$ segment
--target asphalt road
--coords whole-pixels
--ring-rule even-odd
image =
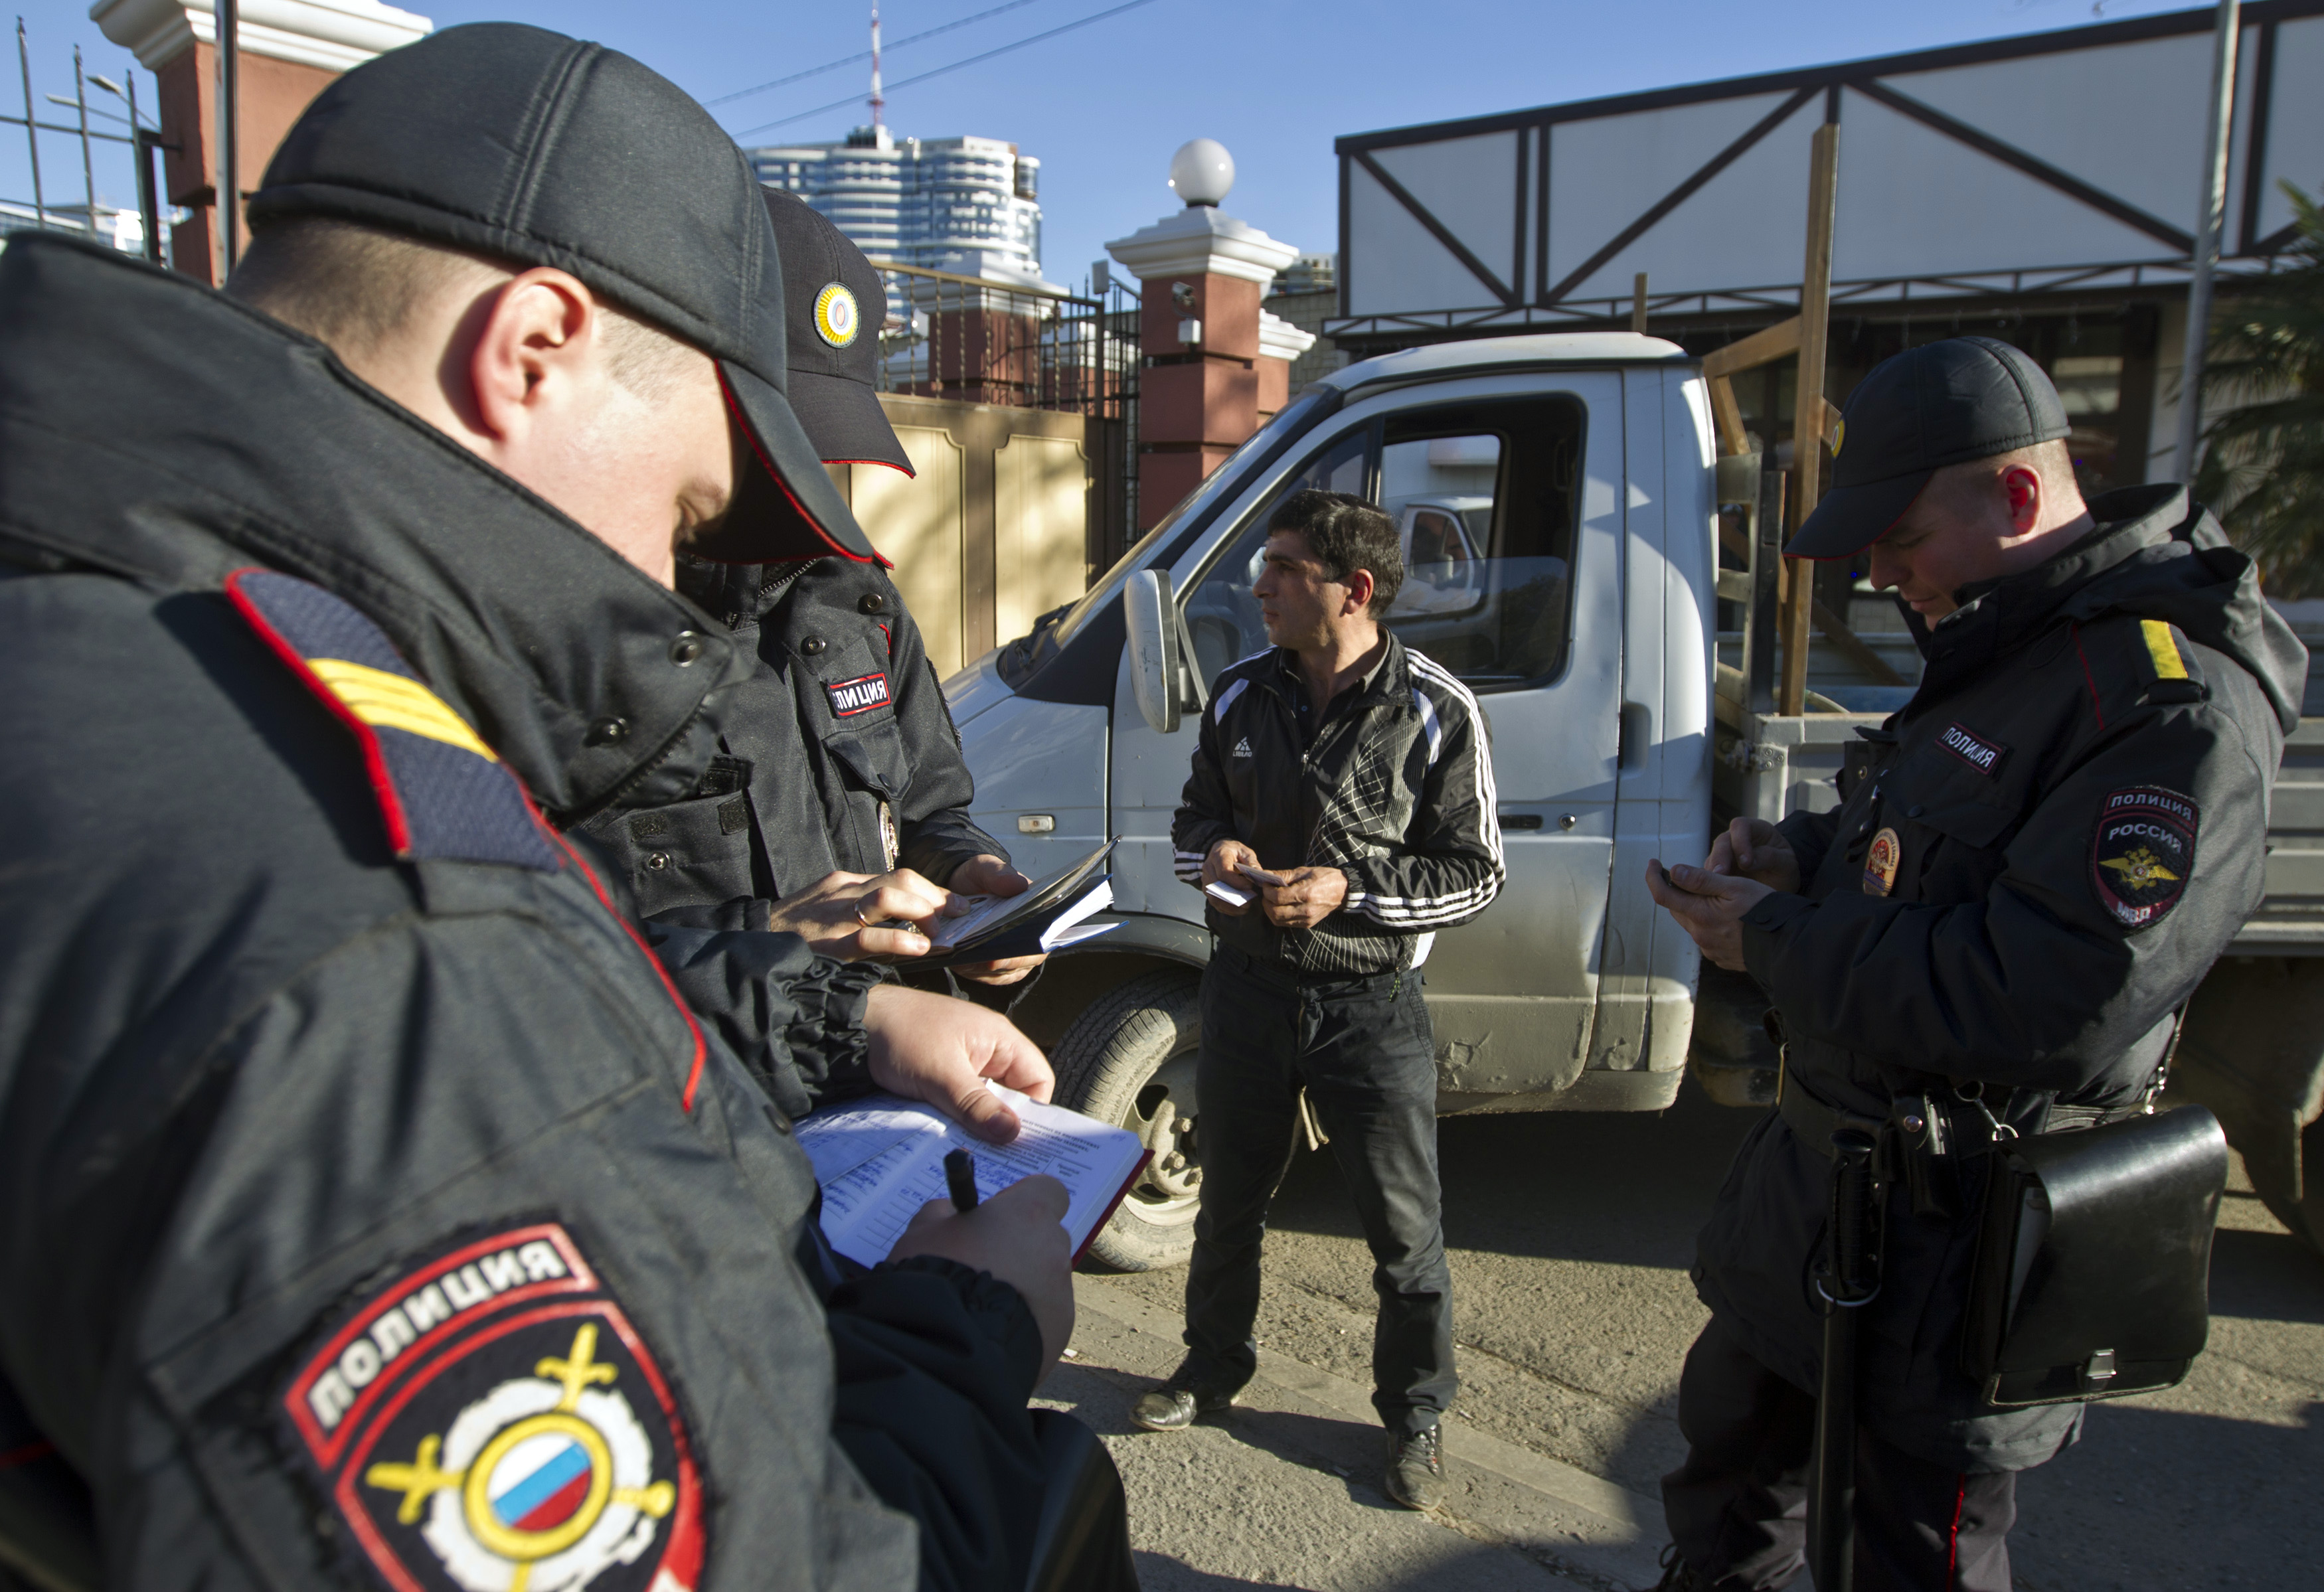
[[[1126,1423],[1128,1403],[1169,1368],[1183,1272],[1086,1279],[1077,1356],[1047,1391],[1100,1427],[1124,1471],[1148,1592],[1244,1585],[1314,1588],[1651,1586],[1651,1551],[1661,1541],[1655,1479],[1682,1456],[1674,1407],[1679,1363],[1704,1314],[1685,1275],[1695,1229],[1752,1114],[1713,1106],[1691,1090],[1661,1118],[1562,1114],[1446,1119],[1441,1138],[1463,1389],[1448,1431],[1456,1493],[1441,1520],[1394,1511],[1377,1492],[1378,1432],[1364,1421],[1371,1307],[1369,1260],[1328,1152],[1299,1156],[1276,1205],[1259,1333],[1269,1363],[1253,1403],[1189,1434],[1140,1434]],[[2163,1588],[2319,1585],[2324,1540],[2317,1488],[2324,1460],[2324,1264],[2268,1217],[2236,1169],[2214,1258],[2212,1346],[2181,1388],[2093,1408],[2082,1443],[2020,1483],[2021,1522],[2012,1539],[2017,1586],[2030,1592],[2161,1592]],[[1608,1524],[1626,1498],[1637,1517],[1627,1533]]]

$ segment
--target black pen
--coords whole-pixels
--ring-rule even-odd
[[[956,1210],[964,1213],[977,1208],[979,1198],[975,1178],[975,1164],[973,1155],[965,1149],[955,1148],[945,1153],[944,1163],[950,1197]]]

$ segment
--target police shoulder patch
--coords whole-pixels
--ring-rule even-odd
[[[687,1592],[697,1584],[705,1551],[703,1482],[669,1385],[619,1305],[562,1225],[545,1220],[460,1238],[419,1258],[377,1286],[300,1363],[279,1403],[346,1531],[382,1582],[398,1592]]]
[[[2158,787],[2135,787],[2111,792],[2100,805],[2091,848],[2091,879],[2101,905],[2125,929],[2144,929],[2160,921],[2179,903],[2195,864],[2200,811],[2193,799]]]
[[[227,577],[226,594],[242,617],[356,737],[393,851],[407,861],[438,858],[511,864],[548,871],[561,867],[561,857],[547,837],[517,778],[451,706],[427,687],[375,623],[351,604],[312,583],[269,571],[245,568]]]

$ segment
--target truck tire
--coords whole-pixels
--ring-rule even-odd
[[[2255,1190],[2272,1213],[2296,1235],[2324,1248],[2324,958],[2233,958],[2224,960],[2212,970],[2190,1006],[2170,1096],[2210,1108],[2245,1164]]]
[[[1084,1259],[1108,1270],[1137,1272],[1184,1264],[1191,1254],[1201,1181],[1194,1076],[1200,1033],[1199,973],[1172,968],[1130,980],[1100,998],[1074,1020],[1052,1053],[1057,1101],[1138,1134],[1155,1155],[1104,1229],[1093,1237]]]

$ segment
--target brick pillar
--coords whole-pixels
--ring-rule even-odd
[[[1040,317],[998,308],[944,308],[929,314],[927,380],[910,387],[915,394],[974,403],[1027,408],[1038,406]]]
[[[109,40],[129,49],[157,78],[164,154],[161,192],[167,203],[190,207],[194,214],[172,231],[172,253],[178,271],[218,283],[223,275],[216,253],[217,70],[213,0],[100,0],[91,15]],[[310,101],[337,76],[374,56],[431,32],[432,21],[372,0],[336,0],[328,6],[308,0],[268,0],[257,23],[244,8],[239,30],[236,202],[256,188],[277,145]]]
[[[1216,209],[1223,188],[1193,197],[1185,211],[1106,245],[1110,254],[1140,280],[1142,353],[1139,417],[1138,531],[1149,529],[1258,428],[1263,412],[1272,412],[1262,399],[1281,363],[1263,346],[1261,297],[1277,271],[1296,257],[1297,250]]]

